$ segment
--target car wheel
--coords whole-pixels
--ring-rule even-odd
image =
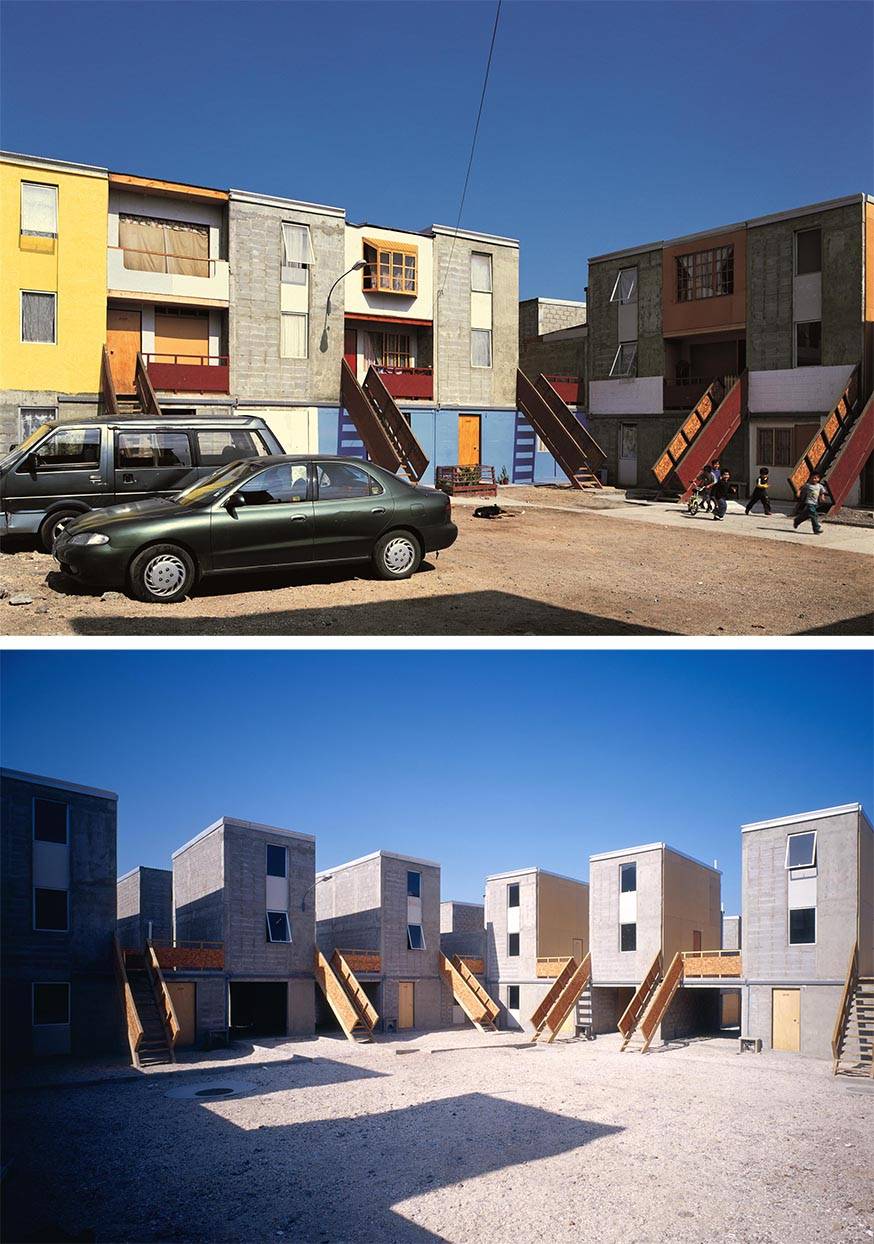
[[[393,580],[409,578],[419,567],[422,557],[421,548],[415,536],[406,531],[393,531],[380,538],[373,551],[373,564],[378,577],[385,580]]]
[[[39,530],[40,543],[46,552],[51,552],[55,541],[69,523],[82,516],[82,512],[74,509],[65,509],[52,512],[43,522]]]
[[[169,544],[149,547],[136,555],[131,564],[130,571],[131,589],[138,599],[151,603],[171,604],[183,599],[194,585],[196,578],[195,565],[189,554],[182,548]]]

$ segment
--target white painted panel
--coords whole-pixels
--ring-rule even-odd
[[[266,876],[266,910],[283,911],[288,910],[288,882],[286,878]]]
[[[368,314],[388,315],[401,321],[406,318],[433,319],[433,238],[369,226],[360,227],[347,225],[345,231],[345,268],[349,270],[355,262],[363,259],[363,237],[389,242],[393,240],[417,247],[418,291],[414,298],[387,293],[364,293],[361,271],[352,273],[342,282],[342,294],[346,314],[357,312]],[[454,252],[453,267],[465,257],[460,247]],[[335,299],[341,295],[338,289]]]
[[[471,295],[471,328],[492,329],[492,297],[490,293],[473,291]]]
[[[663,377],[646,377],[642,378],[597,380],[590,383],[590,414],[614,414],[627,415],[663,413]]]
[[[407,896],[407,924],[422,924],[422,905],[421,898]]]
[[[638,306],[637,301],[618,305],[618,342],[630,342],[638,340]]]
[[[309,289],[308,281],[302,284],[297,284],[286,282],[280,282],[280,310],[286,312],[307,313],[309,308]]]
[[[67,890],[69,886],[69,848],[64,844],[36,841],[33,844],[33,886],[41,888]]]
[[[806,367],[763,371],[750,371],[749,376],[749,409],[751,413],[795,413],[812,412],[824,414],[831,410],[847,383],[853,367],[848,364],[836,366]]]
[[[790,909],[815,907],[817,896],[817,881],[816,876],[805,876],[799,877],[794,875],[790,872],[788,879],[788,905]]]
[[[794,277],[793,306],[793,318],[795,322],[816,321],[821,320],[821,273],[811,273]]]
[[[266,424],[278,439],[283,451],[288,454],[318,453],[318,407],[303,407],[291,409],[254,408],[246,409],[241,406],[238,410],[239,415],[249,414],[263,418]]]
[[[508,908],[507,913],[507,929],[508,933],[520,933],[520,916],[521,908],[518,906]]]
[[[621,924],[637,922],[637,894],[635,890],[631,892],[620,893],[619,908],[619,921]]]

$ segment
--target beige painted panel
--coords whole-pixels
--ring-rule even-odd
[[[471,327],[475,329],[492,329],[492,293],[473,291],[471,295]]]
[[[400,981],[398,987],[398,1030],[413,1028],[415,1019],[414,998],[415,984],[410,981]]]
[[[663,953],[667,964],[678,950],[691,950],[695,948],[695,932],[701,933],[701,950],[719,950],[721,939],[720,898],[720,876],[712,870],[667,849],[664,853],[664,914]]]
[[[588,950],[589,906],[589,887],[584,883],[540,873],[538,877],[538,934],[537,953],[539,957],[585,954]]]
[[[798,1052],[800,1048],[800,989],[773,989],[772,994],[772,1045],[775,1050]]]
[[[176,357],[189,364],[209,357],[209,321],[207,316],[166,315],[156,311],[155,318],[155,342],[154,355],[162,356],[162,361],[173,362]]]
[[[167,985],[181,1029],[176,1045],[182,1047],[194,1045],[196,1040],[196,983],[187,981],[175,982],[169,981]]]

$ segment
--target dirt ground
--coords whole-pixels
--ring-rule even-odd
[[[10,1090],[5,1107],[6,1240],[375,1242],[606,1241],[747,1244],[869,1240],[874,1236],[874,1084],[834,1079],[829,1064],[781,1054],[736,1054],[736,1043],[718,1039],[673,1045],[646,1055],[618,1053],[618,1035],[537,1048],[505,1035],[484,1037],[467,1029],[353,1047],[339,1039],[263,1043],[242,1059],[222,1050],[205,1069],[135,1073],[122,1080]],[[221,1087],[237,1090],[224,1100],[194,1094]]]
[[[874,559],[855,549],[874,545],[874,533],[832,528],[822,537],[766,538],[785,517],[779,515],[760,539],[753,536],[755,520],[731,513],[723,525],[702,518],[670,526],[662,514],[622,513],[606,508],[570,509],[564,493],[557,490],[558,508],[529,508],[517,502],[513,516],[490,521],[474,518],[472,506],[453,507],[460,537],[452,548],[426,562],[412,580],[387,584],[354,567],[223,577],[203,581],[192,598],[172,606],[146,605],[114,592],[84,591],[57,572],[51,557],[22,548],[0,554],[0,630],[7,635],[266,635],[579,635],[713,634],[718,635],[872,634],[874,594]],[[828,545],[828,540],[854,540],[853,551]],[[29,604],[9,604],[19,594],[33,598]]]

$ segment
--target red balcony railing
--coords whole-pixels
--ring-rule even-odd
[[[148,372],[155,389],[171,392],[229,393],[229,360],[227,356],[205,356],[161,353],[145,355]]]
[[[570,405],[582,405],[584,401],[583,384],[581,378],[567,375],[547,375],[546,378],[564,402]]]
[[[433,399],[433,369],[428,367],[392,367],[376,365],[375,369],[380,376],[387,390],[393,398],[427,400]]]

